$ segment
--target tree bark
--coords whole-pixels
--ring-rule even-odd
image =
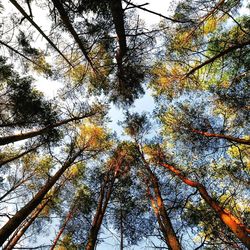
[[[152,207],[154,211],[158,221],[158,223],[164,236],[166,242],[170,250],[181,250],[181,245],[175,232],[170,219],[168,215],[164,204],[159,186],[159,182],[158,179],[152,171],[138,145],[138,152],[139,152],[144,163],[144,166],[146,170],[149,175],[149,180],[153,187],[154,193],[154,198],[151,193],[150,188],[148,181],[146,181],[147,183],[147,193],[151,202]]]
[[[53,3],[55,7],[59,13],[61,19],[65,27],[66,27],[73,37],[78,45],[84,56],[90,65],[93,70],[95,71],[94,66],[89,56],[88,57],[88,53],[84,47],[83,43],[81,39],[75,30],[70,21],[68,15],[63,6],[61,2],[61,1],[56,0],[52,0]]]
[[[123,226],[123,214],[122,207],[120,207],[120,250],[123,250],[124,248],[124,235],[123,237],[124,232],[122,231],[124,231]]]
[[[147,169],[150,175],[150,180],[153,186],[154,193],[154,197],[151,192],[148,184],[147,191],[147,193],[149,198],[151,202],[151,204],[157,218],[158,223],[163,234],[166,242],[170,250],[181,250],[181,246],[179,242],[178,238],[176,235],[170,219],[167,213],[161,194],[159,187],[158,180],[157,178],[150,169]]]
[[[29,219],[15,235],[10,239],[5,247],[3,247],[3,250],[12,250],[15,246],[19,240],[24,234],[30,226],[35,220],[39,215],[44,208],[48,203],[50,200],[51,199],[47,199],[47,200],[42,203],[44,204],[42,204],[35,209],[37,210],[34,211]]]
[[[95,248],[96,243],[98,235],[102,222],[106,209],[107,205],[109,201],[109,197],[108,196],[105,200],[105,187],[107,184],[108,183],[104,183],[101,188],[99,197],[98,204],[96,211],[89,234],[87,243],[85,249],[86,250],[94,250]]]
[[[250,141],[249,139],[245,139],[234,137],[233,136],[220,134],[214,133],[205,132],[200,130],[194,129],[192,129],[192,132],[208,137],[212,137],[216,138],[225,139],[231,142],[234,142],[242,144],[250,145]]]
[[[48,197],[44,198],[41,204],[37,206],[37,207],[32,213],[29,219],[25,222],[23,226],[21,225],[20,225],[21,227],[19,231],[18,227],[16,231],[3,249],[4,250],[9,250],[13,249],[22,236],[24,235],[27,230],[39,215],[46,206],[52,199],[60,190],[60,188],[64,185],[67,180],[68,182],[68,178],[65,178],[51,193]]]
[[[105,178],[104,182],[101,187],[100,194],[98,201],[98,205],[96,211],[92,224],[89,235],[85,250],[94,250],[95,248],[96,243],[98,235],[106,210],[109,201],[113,190],[113,186],[116,179],[119,173],[123,156],[118,160],[121,160],[114,168],[112,171],[114,171],[114,175],[109,180],[108,174]],[[110,170],[108,173],[109,174]]]
[[[118,65],[121,63],[122,63],[122,59],[126,53],[127,49],[126,38],[124,23],[124,12],[122,8],[122,4],[120,0],[111,0],[110,5],[111,12],[118,40],[119,45],[119,49],[116,56],[117,61]]]
[[[54,128],[58,127],[73,121],[81,120],[81,119],[89,117],[93,115],[94,114],[90,113],[79,117],[75,117],[63,120],[47,126],[43,128],[37,130],[19,134],[7,136],[5,137],[0,137],[0,145],[4,145],[18,141],[19,141],[31,138],[44,134],[50,130]]]
[[[220,219],[231,231],[246,247],[250,249],[250,229],[246,227],[243,223],[228,210],[224,208],[216,201],[209,195],[205,187],[200,183],[187,178],[182,174],[180,170],[179,170],[173,166],[166,163],[160,162],[159,163],[159,164],[169,170],[177,176],[186,184],[197,189],[199,192],[201,196],[205,201],[215,212]]]
[[[53,177],[50,178],[47,182],[34,197],[30,202],[29,202],[14,215],[0,230],[0,247],[7,239],[16,229],[27,217],[42,201],[48,192],[63,174],[73,163],[78,156],[82,153],[82,150],[79,150],[75,155],[69,158],[64,164],[56,173]]]
[[[55,239],[52,246],[51,246],[50,250],[54,250],[54,249],[56,246],[60,238],[66,227],[68,222],[72,219],[74,212],[75,214],[76,207],[73,207],[68,213],[64,222]]]

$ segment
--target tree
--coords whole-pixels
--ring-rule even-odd
[[[49,249],[102,249],[105,243],[119,245],[120,249],[143,247],[178,249],[248,249],[250,245],[249,234],[250,208],[249,191],[249,66],[250,30],[247,0],[214,0],[210,1],[192,0],[171,2],[171,15],[166,15],[163,10],[154,12],[148,3],[139,4],[133,1],[119,0],[21,1],[11,0],[0,4],[0,113],[0,242],[4,249],[46,247],[33,245],[37,238],[42,238]],[[154,96],[155,101],[153,114],[140,113],[136,101],[145,94]],[[114,130],[110,123],[114,114],[108,111],[114,104],[124,115],[124,120],[118,124],[123,130],[124,134]],[[144,12],[161,18],[160,24],[151,27],[139,16]],[[42,91],[43,81],[59,87],[55,96],[50,98],[47,91]],[[44,236],[45,227],[54,228],[51,237]]]
[[[145,115],[131,114],[133,115],[127,114],[124,126],[126,131],[134,140],[136,144],[135,151],[137,151],[141,159],[146,170],[144,174],[146,185],[147,194],[151,202],[153,209],[158,221],[158,223],[163,234],[167,245],[168,245],[169,249],[181,249],[181,246],[174,230],[170,219],[167,213],[161,193],[158,178],[154,174],[151,169],[148,163],[145,159],[143,152],[141,151],[143,140],[143,136],[145,132],[149,127],[150,125]],[[153,193],[151,190],[151,184],[152,185]]]

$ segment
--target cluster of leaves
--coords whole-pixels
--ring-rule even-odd
[[[9,39],[9,32],[2,32],[0,43],[7,50],[8,60],[0,55],[0,127],[1,131],[0,174],[0,215],[10,220],[1,222],[0,243],[7,249],[12,249],[18,241],[22,245],[34,244],[35,235],[40,236],[51,226],[56,227],[57,233],[53,241],[46,239],[53,249],[92,249],[106,241],[106,236],[113,235],[121,249],[138,245],[151,240],[155,248],[165,246],[171,249],[230,249],[250,247],[249,230],[246,226],[249,222],[249,155],[249,65],[250,27],[249,16],[240,16],[240,11],[245,2],[236,0],[218,1],[187,0],[178,2],[173,17],[161,22],[158,31],[148,31],[133,10],[136,5],[129,1],[105,0],[41,1],[40,7],[49,14],[52,24],[48,37],[32,18],[32,9],[37,3],[30,1],[20,3],[10,0],[23,16],[18,23],[16,14],[12,16],[14,34],[19,34]],[[40,73],[62,82],[63,87],[54,100],[48,100],[35,86],[34,79],[19,72],[8,63],[13,53],[33,66],[24,72]],[[104,100],[126,109],[124,121],[119,123],[127,136],[127,140],[121,140],[107,126],[107,105],[93,102],[98,95],[103,95]],[[126,110],[146,92],[145,83],[149,81],[149,87],[154,93],[156,105],[154,115],[131,113]],[[26,35],[27,21],[49,44],[46,52],[34,44],[33,35]],[[164,56],[155,58],[151,50],[155,40],[155,35],[160,36],[160,42],[164,44]],[[35,232],[30,241],[17,238],[28,232]],[[30,10],[29,16],[22,7],[25,3]],[[142,5],[136,7],[147,11]],[[153,127],[157,120],[157,128]]]

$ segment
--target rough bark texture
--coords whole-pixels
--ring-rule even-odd
[[[12,250],[20,239],[24,234],[30,226],[35,220],[39,215],[46,205],[48,204],[49,200],[50,199],[47,199],[39,206],[37,208],[32,214],[30,218],[28,220],[14,236],[9,240],[7,244],[3,249],[4,250]]]
[[[100,230],[104,215],[105,215],[106,209],[111,196],[113,190],[113,186],[115,181],[118,176],[121,165],[123,160],[123,156],[121,156],[121,157],[116,165],[112,167],[111,171],[115,172],[114,173],[111,177],[107,176],[106,176],[102,185],[101,186],[100,194],[96,211],[92,224],[89,234],[87,243],[85,249],[86,250],[94,250],[96,244],[99,231]]]
[[[201,196],[206,202],[216,213],[220,219],[231,231],[244,245],[250,249],[250,229],[245,226],[242,222],[229,211],[223,207],[209,195],[205,187],[200,183],[189,179],[182,174],[180,170],[177,169],[173,166],[166,163],[160,162],[159,164],[164,167],[166,168],[176,175],[186,184],[192,187],[197,188]]]
[[[164,202],[162,198],[161,192],[160,190],[158,178],[156,176],[152,171],[139,147],[141,146],[138,146],[138,151],[143,161],[145,169],[149,176],[148,180],[146,180],[147,186],[147,193],[149,198],[151,202],[151,204],[157,218],[158,223],[163,234],[166,242],[170,250],[181,250],[181,245],[175,232],[170,219],[167,213]],[[153,196],[150,188],[150,184],[152,185],[154,193]]]
[[[181,250],[181,246],[179,242],[178,238],[176,235],[170,219],[167,213],[161,194],[157,178],[150,169],[147,169],[148,172],[150,176],[150,181],[153,187],[154,192],[153,196],[149,186],[149,184],[147,188],[147,193],[149,198],[151,202],[151,204],[157,218],[158,223],[163,234],[166,242],[170,250]]]

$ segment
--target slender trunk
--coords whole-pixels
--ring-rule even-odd
[[[10,239],[7,244],[3,249],[4,250],[10,250],[14,248],[17,243],[27,230],[34,221],[39,215],[46,206],[59,191],[68,179],[69,178],[65,178],[56,188],[54,188],[50,195],[44,199],[40,205],[33,211],[30,217],[24,224],[25,225],[20,225],[20,230],[18,227],[16,231]]]
[[[194,129],[192,129],[192,132],[208,137],[212,137],[216,138],[225,139],[229,141],[238,143],[243,144],[250,145],[250,140],[248,139],[237,138],[229,135],[225,135],[221,134],[213,133],[206,132]]]
[[[110,5],[111,12],[118,40],[119,45],[119,49],[117,53],[116,57],[118,64],[122,62],[122,60],[125,55],[127,50],[126,37],[124,23],[124,12],[122,8],[122,4],[120,0],[111,0]]]
[[[138,146],[138,151],[140,154],[144,164],[144,166],[146,170],[149,175],[149,180],[153,187],[154,193],[154,198],[152,194],[151,195],[149,184],[147,187],[147,192],[149,197],[160,227],[163,234],[166,242],[170,250],[181,250],[181,245],[175,232],[170,219],[168,215],[164,204],[159,186],[159,182],[158,179],[152,171],[139,147],[141,146]]]
[[[147,188],[147,193],[151,202],[151,204],[157,218],[158,223],[163,234],[166,242],[170,250],[180,250],[181,246],[173,228],[171,221],[167,213],[161,194],[156,176],[150,170],[151,184],[152,182],[154,192],[154,196],[151,194],[149,185]]]
[[[101,186],[100,195],[98,201],[98,205],[96,211],[89,234],[87,243],[85,249],[86,250],[93,250],[95,247],[99,230],[101,226],[103,216],[102,211],[102,207],[104,200],[105,187],[106,183],[105,183]]]
[[[60,16],[61,19],[65,27],[66,27],[73,37],[78,45],[84,56],[90,65],[93,70],[95,70],[92,62],[89,56],[88,57],[88,53],[85,48],[81,39],[75,30],[70,21],[68,15],[63,6],[61,2],[61,1],[56,0],[52,0],[53,3],[58,12],[59,12]]]
[[[121,164],[118,163],[115,167],[114,172],[114,174],[110,180],[108,176],[105,177],[105,180],[102,186],[101,185],[100,195],[98,200],[98,204],[89,235],[85,250],[94,250],[95,248],[98,235],[106,210],[109,201],[113,190],[113,186],[118,174]]]
[[[43,128],[37,130],[19,134],[2,137],[0,137],[0,145],[4,145],[18,141],[24,140],[30,138],[37,137],[35,136],[41,135],[45,133],[54,128],[61,126],[70,122],[79,120],[93,115],[93,113],[89,113],[79,117],[75,117],[63,120],[47,126]]]
[[[75,155],[65,162],[63,166],[58,170],[54,176],[50,178],[47,182],[34,197],[30,202],[29,202],[14,215],[0,230],[0,247],[7,239],[16,229],[27,217],[42,201],[48,192],[63,174],[72,164],[79,155],[81,154],[82,150],[79,150]]]
[[[73,207],[68,213],[64,222],[55,239],[52,246],[51,246],[50,250],[54,250],[54,249],[56,246],[60,238],[66,227],[68,222],[71,220],[76,209],[76,207]]]
[[[29,153],[34,151],[43,144],[41,143],[36,146],[30,149],[25,151],[22,153],[12,157],[8,159],[6,159],[0,160],[0,166],[4,165],[10,162],[18,159]]]
[[[213,209],[220,219],[231,231],[244,245],[250,249],[250,229],[245,226],[242,222],[229,211],[223,207],[209,195],[205,187],[200,183],[189,179],[182,174],[180,170],[177,169],[173,166],[166,163],[164,163],[160,162],[159,164],[164,167],[166,168],[176,175],[186,184],[192,187],[197,188],[201,196],[212,209]]]
[[[120,208],[120,250],[123,250],[124,246],[124,241],[123,232],[124,234],[123,229],[123,215],[122,211],[123,213],[121,206]]]
[[[94,250],[95,248],[98,235],[99,231],[100,230],[104,215],[106,211],[107,206],[112,192],[114,181],[112,181],[110,185],[106,194],[105,196],[105,185],[104,187],[101,191],[98,203],[98,205],[93,221],[90,231],[87,244],[86,245],[85,250]]]
[[[41,29],[34,21],[25,11],[18,3],[16,0],[10,0],[10,1],[18,10],[36,29],[49,43],[64,59],[72,68],[73,66],[70,62],[64,55],[50,39]]]
[[[50,200],[51,199],[47,199],[47,200],[43,202],[40,206],[38,206],[32,214],[30,218],[28,220],[16,234],[10,239],[5,247],[3,247],[3,250],[12,250],[15,246],[19,240],[24,234],[30,226],[38,216],[44,208],[48,203]]]

